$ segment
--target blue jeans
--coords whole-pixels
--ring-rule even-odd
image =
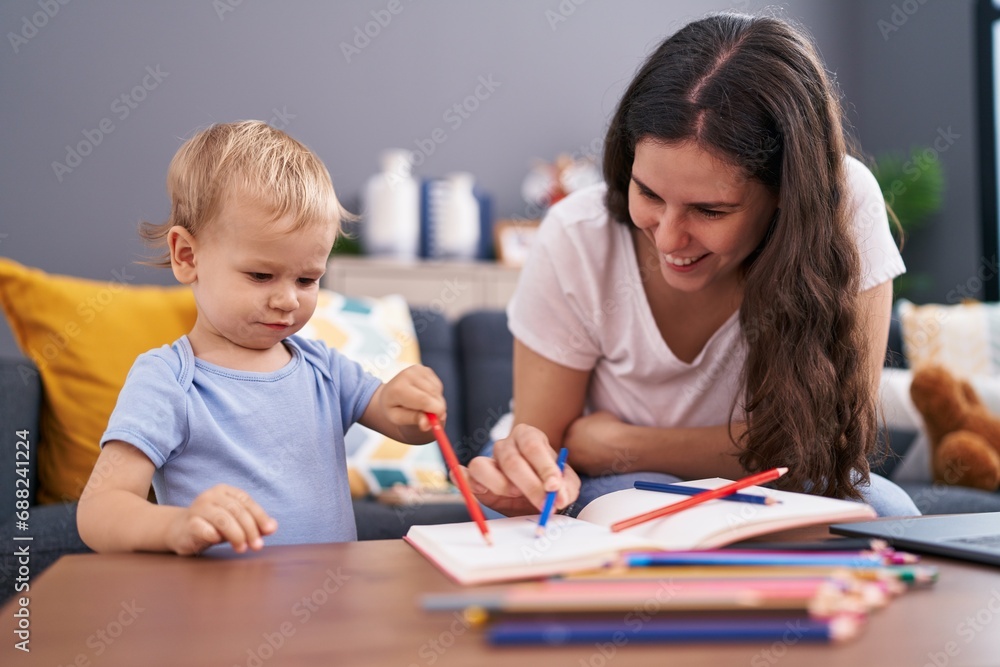
[[[676,483],[682,480],[678,477],[664,473],[648,472],[640,472],[594,477],[581,476],[581,487],[578,499],[566,513],[574,517],[590,502],[600,496],[623,489],[633,488],[634,482],[639,480],[663,483]],[[916,516],[922,514],[907,493],[893,482],[879,475],[871,474],[869,484],[858,487],[864,501],[875,509],[879,517],[906,516]],[[490,442],[482,449],[482,455],[492,456],[494,443]],[[500,518],[501,514],[484,507],[488,518]]]

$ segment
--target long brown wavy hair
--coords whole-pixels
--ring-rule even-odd
[[[636,143],[646,138],[669,144],[692,141],[733,164],[778,195],[780,206],[762,243],[744,264],[740,322],[748,355],[741,375],[748,429],[739,437],[740,463],[750,472],[786,465],[790,467],[781,486],[829,496],[859,498],[857,484],[868,481],[869,461],[878,446],[875,398],[865,336],[859,313],[860,261],[844,201],[846,144],[839,98],[812,43],[801,30],[778,18],[727,14],[714,15],[689,24],[662,43],[641,68],[623,96],[606,136],[603,169],[608,188],[606,204],[612,217],[629,225],[628,192]]]

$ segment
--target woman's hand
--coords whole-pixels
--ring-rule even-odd
[[[544,433],[538,429],[524,424],[517,424],[509,436],[495,443],[493,458],[478,456],[469,463],[468,472],[471,490],[483,504],[506,515],[535,514],[542,509],[547,492],[557,490],[556,509],[563,509],[576,500],[580,489],[580,479],[570,466],[566,465],[561,475],[556,464],[557,456]]]
[[[631,472],[637,458],[634,453],[630,454],[627,445],[629,440],[626,433],[629,425],[623,422],[610,412],[599,411],[578,418],[571,422],[565,433],[563,444],[570,450],[572,463],[580,472],[593,477],[604,475]]]

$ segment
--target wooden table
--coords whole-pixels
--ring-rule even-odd
[[[10,600],[2,610],[0,663],[4,665],[103,665],[152,666],[209,665],[255,667],[275,665],[482,666],[569,665],[575,667],[645,665],[747,665],[751,667],[847,665],[937,666],[1000,664],[1000,569],[927,557],[926,562],[940,565],[941,579],[932,589],[910,592],[873,616],[860,639],[843,645],[796,644],[791,636],[788,642],[731,645],[585,646],[550,648],[492,648],[456,614],[422,612],[418,602],[422,593],[459,589],[401,540],[268,548],[261,553],[235,558],[185,558],[169,555],[77,555],[65,557],[30,583],[30,655],[14,649],[17,599]]]

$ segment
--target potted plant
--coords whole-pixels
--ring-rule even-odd
[[[937,151],[929,147],[914,147],[907,156],[899,153],[886,153],[877,157],[872,169],[882,191],[890,216],[899,224],[893,226],[895,238],[902,248],[907,237],[925,225],[933,214],[940,210],[943,202],[944,182],[943,168]],[[894,292],[899,297],[906,297],[913,293],[928,289],[931,285],[931,278],[927,273],[910,272],[897,278],[894,284]]]

